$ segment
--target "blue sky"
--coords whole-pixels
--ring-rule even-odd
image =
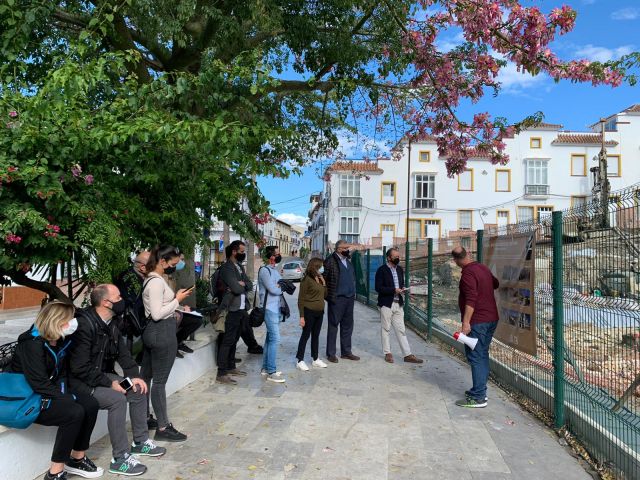
[[[514,121],[541,110],[547,122],[560,123],[568,130],[583,130],[603,116],[608,116],[640,101],[640,86],[632,87],[626,85],[613,89],[609,87],[593,87],[588,84],[557,83],[545,76],[533,77],[517,73],[514,68],[507,68],[502,77],[503,89],[498,97],[487,96],[478,104],[471,107],[464,106],[458,111],[464,118],[478,111],[487,111],[496,116],[503,116]],[[564,59],[579,58],[606,61],[634,51],[640,51],[640,0],[538,0],[525,3],[538,5],[545,13],[564,3],[571,5],[578,11],[576,27],[572,32],[559,38],[553,46],[558,55]],[[288,179],[259,178],[258,183],[260,188],[270,202],[276,215],[286,221],[300,223],[306,217],[309,207],[309,195],[321,189],[322,183],[318,176],[319,164],[305,167],[302,176],[293,176]],[[345,139],[343,149],[348,156],[359,156],[359,145]],[[456,36],[453,32],[450,38],[443,38],[443,42],[457,43]]]

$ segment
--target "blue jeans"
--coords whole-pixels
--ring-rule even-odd
[[[483,402],[486,396],[487,386],[487,382],[489,375],[489,347],[494,333],[497,326],[497,320],[496,322],[473,324],[470,332],[469,337],[479,339],[474,350],[465,345],[465,349],[466,357],[471,368],[473,385],[472,389],[468,391],[469,396],[479,402]]]
[[[262,368],[269,374],[276,373],[276,356],[278,347],[280,340],[279,323],[280,325],[280,313],[268,310],[265,310],[265,323],[267,330],[266,340],[265,340],[263,356],[263,364]]]

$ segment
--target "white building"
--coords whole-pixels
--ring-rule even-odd
[[[504,166],[491,164],[487,156],[479,155],[469,160],[466,173],[451,178],[447,176],[444,158],[439,156],[435,139],[430,136],[418,142],[401,141],[397,147],[402,153],[400,159],[382,158],[375,162],[353,161],[335,163],[328,168],[323,194],[311,196],[312,251],[328,250],[341,237],[349,242],[372,246],[391,245],[405,241],[407,220],[407,201],[409,206],[409,239],[426,238],[461,237],[479,229],[545,217],[553,212],[584,203],[591,195],[594,180],[590,169],[598,165],[595,158],[601,149],[600,123],[595,123],[588,132],[562,132],[562,125],[542,124],[505,140],[509,163]],[[608,176],[612,192],[640,181],[640,104],[606,118],[606,133],[608,160]]]

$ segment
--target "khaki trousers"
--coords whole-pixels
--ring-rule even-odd
[[[405,332],[404,315],[403,309],[397,302],[393,302],[392,307],[380,307],[381,321],[381,332],[383,353],[386,354],[391,353],[389,335],[392,326],[394,330],[404,357],[405,357],[411,354],[409,343]]]

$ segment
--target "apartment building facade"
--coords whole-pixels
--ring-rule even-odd
[[[327,169],[323,192],[311,198],[312,251],[328,250],[339,239],[374,247],[399,243],[408,235],[410,240],[427,238],[462,237],[482,228],[489,228],[527,220],[542,220],[554,211],[586,203],[592,195],[595,174],[590,169],[598,165],[597,156],[601,148],[601,123],[597,122],[586,132],[563,131],[561,125],[543,123],[505,140],[510,162],[506,165],[493,165],[485,154],[470,158],[465,173],[450,178],[447,174],[444,158],[439,155],[434,137],[427,137],[419,141],[402,141],[396,147],[401,153],[399,159],[381,158],[374,162],[356,161],[336,162]],[[640,103],[605,119],[605,132],[609,179],[612,191],[637,183],[640,179]]]

